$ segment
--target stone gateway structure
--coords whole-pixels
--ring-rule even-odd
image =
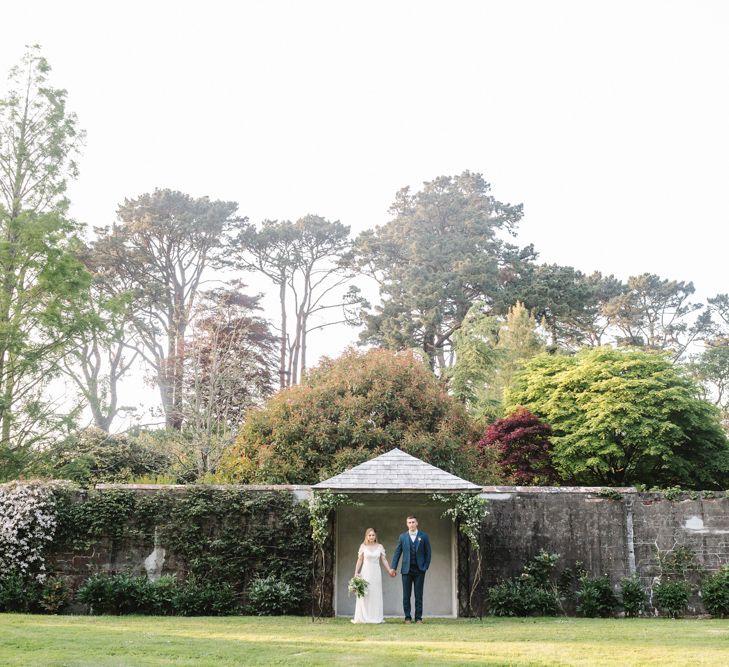
[[[390,560],[399,536],[406,529],[405,520],[410,513],[417,515],[420,528],[430,536],[432,550],[431,566],[425,579],[425,615],[451,617],[458,616],[458,538],[452,521],[441,518],[444,505],[432,498],[433,494],[482,493],[481,487],[426,463],[398,449],[393,450],[313,486],[312,490],[329,490],[350,496],[359,505],[342,507],[335,518],[334,561],[334,591],[333,610],[336,615],[351,616],[354,612],[355,599],[347,593],[347,584],[353,574],[358,549],[367,528],[375,528]],[[399,576],[391,579],[383,571],[384,616],[402,616],[402,586]]]

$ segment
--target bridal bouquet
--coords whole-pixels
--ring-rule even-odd
[[[367,587],[369,582],[366,580],[358,576],[356,576],[349,580],[348,589],[350,594],[354,593],[358,599],[364,597]]]

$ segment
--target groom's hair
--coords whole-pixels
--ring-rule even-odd
[[[407,517],[407,519],[413,519],[417,520],[417,517],[413,514],[409,514]]]

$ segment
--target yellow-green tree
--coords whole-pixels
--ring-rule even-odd
[[[495,418],[501,416],[504,393],[511,385],[514,376],[523,366],[526,361],[544,350],[544,345],[539,336],[535,319],[522,303],[517,302],[503,319],[481,313],[482,304],[477,304],[470,309],[461,328],[455,335],[456,363],[450,373],[450,389],[456,397],[463,401],[474,415]]]
[[[59,373],[59,365],[70,342],[87,323],[79,311],[91,278],[76,257],[80,244],[78,237],[80,226],[67,218],[68,202],[65,195],[67,180],[78,174],[75,161],[82,136],[78,129],[76,116],[66,109],[66,90],[54,88],[49,81],[50,67],[37,46],[28,49],[20,64],[11,71],[6,94],[0,98],[0,476],[11,476],[23,463],[23,455],[53,435],[68,415],[71,406],[55,406],[44,392],[50,380]]]
[[[506,408],[510,411],[522,405],[552,426],[553,463],[564,480],[581,484],[625,485],[638,483],[663,486],[674,485],[696,488],[724,489],[729,481],[729,444],[720,424],[717,408],[701,398],[700,389],[683,368],[672,364],[667,355],[653,352],[619,350],[604,347],[581,351],[573,356],[540,355],[531,360],[517,376],[506,397]]]

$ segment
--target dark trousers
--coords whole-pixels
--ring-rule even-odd
[[[415,621],[422,620],[423,606],[423,593],[425,574],[426,573],[411,567],[410,572],[406,574],[402,574],[403,594],[403,607],[405,619],[411,620],[411,597],[413,586],[415,594]]]

